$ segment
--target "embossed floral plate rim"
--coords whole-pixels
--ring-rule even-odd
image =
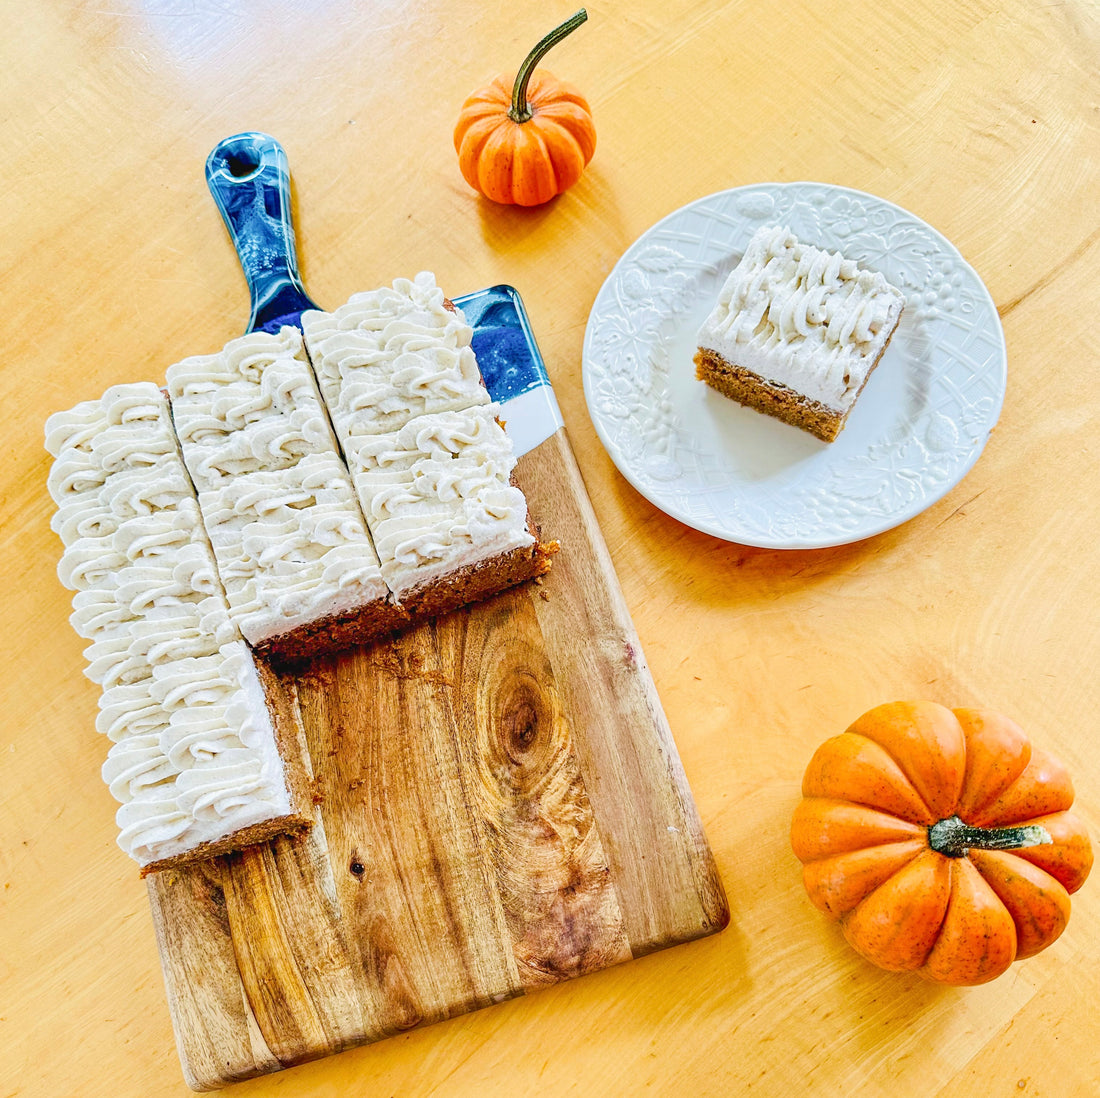
[[[640,236],[619,259],[598,293],[588,318],[583,347],[583,384],[588,409],[598,435],[621,474],[651,503],[688,526],[726,540],[761,548],[808,549],[846,544],[885,532],[918,515],[953,489],[976,463],[1002,410],[1007,380],[1007,352],[997,310],[981,278],[945,237],[914,214],[876,196],[834,184],[800,182],[752,184],[702,197],[669,214]],[[787,224],[800,238],[849,256],[881,271],[906,294],[907,304],[900,326],[838,440],[829,444],[729,400],[694,379],[695,332],[754,231],[765,222]]]

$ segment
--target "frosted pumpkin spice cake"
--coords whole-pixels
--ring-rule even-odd
[[[839,255],[802,242],[786,227],[763,227],[754,234],[740,262],[726,278],[713,309],[697,334],[696,377],[733,400],[803,429],[828,443],[836,439],[897,327],[904,305],[904,295],[881,275]]]
[[[447,489],[453,498],[472,493],[458,510],[438,497],[447,476],[422,479],[419,465],[414,479],[422,503],[415,515],[406,504],[395,527],[387,513],[388,535],[381,539],[370,503],[388,479],[374,458],[368,472],[359,453],[363,443],[389,439],[422,416],[491,407],[471,345],[472,330],[427,272],[354,297],[334,312],[311,311],[302,316],[312,367],[299,330],[285,326],[278,334],[255,332],[230,342],[217,354],[187,358],[167,370],[173,417],[235,622],[255,650],[283,665],[300,663],[329,651],[373,640],[545,572],[551,547],[540,546],[528,523],[525,499],[508,481],[515,460],[506,433],[497,425],[493,461],[479,466],[483,484],[471,479],[475,451],[467,448],[462,481],[451,477]],[[492,499],[509,501],[507,513],[492,510]],[[466,511],[479,505],[480,520],[471,522]],[[523,532],[517,537],[503,533],[518,522]],[[378,544],[389,554],[380,562]]]
[[[87,676],[102,687],[97,727],[111,742],[102,776],[118,802],[119,845],[142,866],[143,873],[205,858],[311,825],[312,811],[300,733],[292,714],[269,708],[264,689],[265,674],[232,622],[190,482],[182,465],[165,398],[154,384],[139,383],[111,388],[103,397],[49,417],[45,444],[55,458],[48,485],[58,509],[51,524],[66,545],[58,571],[64,584],[75,591],[71,621],[77,633],[89,640]]]
[[[303,317],[320,388],[298,329],[248,334],[213,354],[186,359],[168,368],[169,399],[152,383],[119,386],[46,422],[46,445],[55,459],[48,486],[58,508],[52,524],[65,546],[58,575],[75,593],[72,624],[89,645],[87,675],[102,687],[99,727],[113,743],[102,774],[118,801],[119,844],[148,871],[205,859],[312,823],[309,770],[300,723],[269,668],[384,636],[546,572],[557,543],[541,544],[521,491],[512,482],[514,450],[480,377],[466,322],[427,273],[353,299],[333,314],[314,312]]]
[[[541,544],[521,492],[510,482],[515,460],[510,442],[483,383],[471,345],[473,330],[426,271],[412,279],[395,279],[393,286],[355,295],[333,313],[309,311],[301,315],[305,342],[370,530],[386,581],[398,602],[416,618],[430,617],[547,572],[557,544]]]
[[[297,329],[284,326],[277,335],[258,331],[230,342],[217,354],[187,358],[167,369],[173,419],[226,592],[232,618],[249,644],[283,662],[292,662],[356,643],[365,643],[407,624],[407,615],[393,603],[346,468],[340,454]]]
[[[529,521],[523,493],[510,482],[513,450],[492,403],[414,417],[397,432],[362,437],[348,458],[381,562],[382,573],[398,601],[416,618],[433,617],[546,571],[553,548],[540,545]]]

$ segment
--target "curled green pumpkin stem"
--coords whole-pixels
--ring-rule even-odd
[[[535,68],[548,51],[587,20],[587,11],[582,8],[540,40],[527,56],[520,67],[513,86],[511,106],[507,116],[517,123],[527,122],[533,116],[527,101],[528,83]]]
[[[1009,850],[1053,843],[1053,839],[1046,829],[1036,824],[1014,827],[986,828],[969,826],[956,815],[942,820],[928,828],[929,844],[934,851],[949,857],[960,857],[965,855],[969,849],[996,850]]]

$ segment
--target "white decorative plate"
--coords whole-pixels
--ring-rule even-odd
[[[917,217],[886,201],[858,191],[816,182],[744,186],[702,198],[672,213],[641,236],[623,255],[596,297],[586,329],[583,364],[584,394],[599,437],[624,477],[659,509],[697,529],[741,544],[775,548],[815,548],[849,543],[887,530],[919,514],[955,486],[977,460],[1000,413],[1006,385],[1006,349],[997,311],[981,279],[945,238]],[[880,271],[908,297],[900,325],[836,442],[825,444],[799,429],[737,404],[694,379],[695,337],[723,282],[757,228],[766,223],[784,224],[803,240],[843,254]]]

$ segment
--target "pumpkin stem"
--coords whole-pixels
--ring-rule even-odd
[[[987,850],[1010,850],[1039,845],[1051,844],[1053,840],[1048,831],[1040,825],[1025,825],[1017,827],[985,828],[967,825],[957,815],[941,820],[928,828],[929,842],[932,849],[948,857],[962,857],[972,848]]]
[[[587,20],[587,11],[582,8],[540,40],[527,56],[520,67],[513,86],[512,101],[508,115],[514,122],[523,123],[533,117],[527,101],[527,89],[530,78],[537,65],[549,50]]]

